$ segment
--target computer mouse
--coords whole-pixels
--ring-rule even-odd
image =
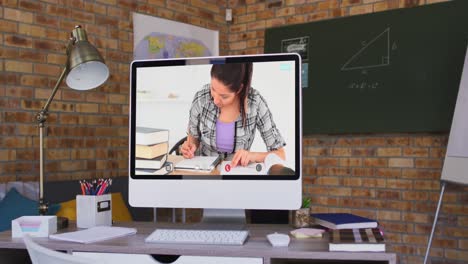
[[[273,234],[268,234],[267,237],[268,240],[273,247],[286,247],[288,246],[290,242],[290,238],[289,235],[285,234],[277,233],[271,233]]]

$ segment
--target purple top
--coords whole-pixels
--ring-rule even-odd
[[[234,136],[235,128],[234,130],[235,122],[225,123],[218,120],[216,122],[216,142],[218,151],[226,153],[232,153],[234,148]]]

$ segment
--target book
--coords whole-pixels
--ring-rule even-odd
[[[83,243],[85,244],[108,240],[120,237],[136,234],[137,230],[134,228],[130,228],[107,226],[97,226],[86,229],[72,232],[69,232],[50,235],[49,238],[52,239],[73,242]]]
[[[135,157],[137,158],[150,159],[160,156],[164,154],[167,154],[169,145],[168,142],[162,142],[162,143],[151,145],[141,145],[137,144],[135,150]]]
[[[165,154],[163,155],[162,155],[152,159],[146,159],[136,158],[135,161],[135,168],[144,169],[161,169],[161,168],[165,163],[167,159],[167,155]]]
[[[378,228],[367,228],[365,229],[337,229],[329,231],[329,251],[348,251],[353,252],[360,251],[385,252],[386,249],[384,237]]]
[[[140,169],[136,168],[135,170],[135,174],[138,175],[165,175],[173,171],[173,166],[172,162],[165,162],[165,164],[159,169]]]
[[[348,213],[318,213],[314,214],[311,214],[315,223],[331,229],[343,229],[364,228],[376,228],[378,225],[377,221],[367,218],[352,214]]]
[[[136,127],[135,132],[135,143],[138,145],[153,145],[169,141],[169,130],[165,129],[154,128],[146,127]]]
[[[185,170],[201,172],[211,172],[216,166],[219,162],[220,160],[220,156],[196,156],[190,159],[184,159],[175,164],[174,168],[177,170]]]

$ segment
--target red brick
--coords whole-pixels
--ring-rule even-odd
[[[308,5],[303,5],[295,7],[295,13],[298,14],[306,14],[314,12],[317,8],[317,6],[315,5],[310,4]]]
[[[10,97],[25,98],[32,98],[33,94],[33,92],[32,88],[14,87],[7,87],[6,90],[5,95]]]
[[[263,11],[260,12],[256,13],[255,12],[256,18],[256,19],[260,20],[264,20],[271,19],[275,17],[275,12],[272,10],[267,10]]]
[[[369,187],[373,187],[384,188],[386,187],[386,181],[385,179],[367,178],[362,178],[363,186]]]
[[[326,19],[329,17],[329,13],[326,11],[322,11],[324,12],[318,12],[307,15],[307,20],[310,21],[314,21]]]
[[[401,213],[396,211],[392,211],[381,210],[377,211],[377,219],[383,219],[387,220],[400,221],[401,219]]]
[[[353,168],[352,171],[352,175],[357,176],[361,176],[365,177],[370,176],[374,176],[375,174],[375,172],[373,168]]]
[[[0,31],[3,33],[13,33],[17,32],[17,27],[18,27],[16,22],[9,21],[1,19],[0,22]]]
[[[15,72],[32,73],[33,69],[33,64],[29,62],[19,61],[6,60],[5,63],[5,69],[6,71]]]
[[[410,158],[389,158],[388,162],[388,166],[391,167],[410,168],[414,167],[414,160]]]
[[[349,15],[353,15],[364,14],[373,12],[373,6],[374,5],[371,4],[367,5],[353,6],[349,8]]]
[[[252,22],[247,24],[247,28],[250,30],[266,29],[266,22],[264,21],[258,21],[256,22]],[[272,22],[268,23],[272,26],[273,25],[281,25],[277,23],[273,23]],[[274,19],[272,20],[266,20],[269,21],[277,21]]]
[[[348,167],[357,167],[362,166],[362,159],[360,158],[340,158],[339,161],[339,166]]]
[[[434,148],[434,147],[430,149],[429,157],[434,158],[444,158],[446,154],[446,148],[441,148],[443,147],[438,148]]]
[[[352,177],[347,178],[349,177],[343,179],[343,185],[346,186],[362,186],[362,179]],[[354,193],[355,191],[353,188],[352,192]],[[366,190],[364,191],[368,191],[370,190]],[[358,196],[360,196],[359,194]]]
[[[426,137],[416,137],[412,139],[412,144],[419,147],[439,147],[445,145],[446,145],[447,139],[447,137],[443,136],[436,137],[434,136],[428,136]]]
[[[5,98],[0,98],[0,107],[2,108],[6,108],[11,109],[18,108],[21,104],[19,99],[14,99],[3,97]],[[6,115],[3,118],[5,122],[6,120]],[[3,94],[5,93],[4,91]]]
[[[276,10],[275,15],[278,17],[284,16],[288,16],[295,15],[295,8],[293,7],[284,7],[286,8],[281,8]]]
[[[11,46],[25,48],[32,48],[33,45],[32,42],[31,38],[22,36],[14,35],[5,35],[5,39],[4,43],[8,46]]]
[[[318,158],[317,161],[318,166],[338,166],[339,162],[339,159],[337,158]]]
[[[331,156],[351,156],[352,154],[352,149],[350,148],[332,148],[331,151]]]
[[[9,8],[5,8],[4,11],[4,18],[8,20],[12,20],[25,23],[32,23],[33,21],[33,13],[16,9]]]
[[[432,168],[441,169],[442,167],[443,161],[440,159],[416,159],[415,162],[415,167],[418,168]]]
[[[12,149],[0,149],[0,161],[12,161],[16,160],[16,150]]]
[[[403,153],[404,156],[415,157],[428,157],[429,153],[429,149],[427,148],[419,148],[414,147],[410,148],[404,148]]]
[[[413,187],[413,182],[410,180],[392,179],[387,179],[387,188],[398,189],[412,189]]]
[[[352,152],[352,156],[375,156],[376,154],[376,149],[370,148],[353,148]]]
[[[363,165],[367,167],[387,167],[388,163],[388,160],[383,158],[364,158],[363,161]]]
[[[304,148],[306,157],[307,156],[324,156],[328,155],[328,149],[326,148],[311,147],[307,147],[305,148]]]
[[[401,156],[402,150],[401,148],[377,148],[376,152],[377,154],[377,156]]]
[[[401,169],[399,168],[376,168],[375,171],[375,175],[377,176],[388,177],[392,178],[393,177],[400,177],[401,175]]]

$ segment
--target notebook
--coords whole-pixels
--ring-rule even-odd
[[[186,170],[193,171],[206,172],[210,172],[216,167],[220,160],[220,156],[196,156],[190,159],[184,159],[175,164],[175,169],[178,170]]]
[[[137,230],[134,228],[117,227],[105,226],[98,226],[87,229],[71,232],[50,235],[49,238],[52,239],[73,242],[88,244],[91,243],[108,240],[125,236],[136,234]]]
[[[378,226],[378,222],[375,220],[348,213],[316,213],[311,215],[314,219],[315,223],[331,229],[343,229],[364,228],[375,228]]]

